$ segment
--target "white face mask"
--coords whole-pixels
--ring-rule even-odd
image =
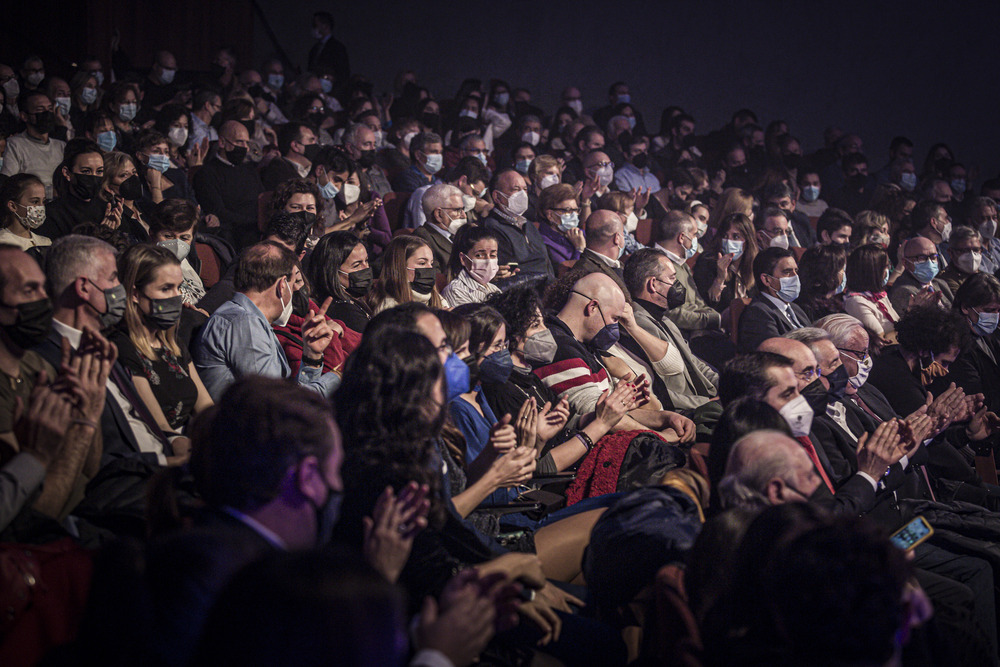
[[[979,230],[984,239],[990,239],[995,237],[997,229],[997,219],[990,219],[985,221],[979,226]]]
[[[188,132],[187,128],[181,127],[171,127],[168,131],[168,138],[171,144],[176,147],[183,147],[187,142],[188,136]]]
[[[409,150],[410,143],[413,138],[419,133],[415,132],[412,132],[404,135],[401,140],[401,144],[403,148]]]
[[[345,183],[343,187],[343,192],[345,203],[349,205],[354,203],[358,200],[361,191],[360,186],[348,183]]]
[[[168,250],[177,257],[178,260],[184,260],[189,254],[191,247],[189,244],[179,239],[169,239],[157,243],[157,246],[162,247]]]
[[[578,99],[574,99],[566,102],[566,106],[574,110],[577,114],[581,114],[583,108],[582,104],[582,100]]]
[[[475,197],[471,195],[463,194],[462,197],[463,203],[463,207],[466,213],[468,213],[473,210],[477,201]]]
[[[530,143],[533,146],[537,146],[541,138],[539,133],[534,131],[529,131],[522,134],[521,138],[522,142]]]
[[[631,233],[635,232],[637,228],[638,222],[638,218],[634,212],[630,212],[627,217],[625,223],[624,228],[626,232]]]
[[[547,174],[541,178],[539,183],[542,190],[552,186],[560,183],[560,176],[556,174]]]
[[[873,366],[873,362],[870,356],[863,362],[857,362],[858,368],[857,374],[849,378],[849,382],[851,386],[857,389],[864,385]]]
[[[978,272],[982,261],[982,253],[974,251],[965,251],[957,258],[956,265],[964,272],[970,274]]]
[[[608,187],[611,183],[613,179],[613,168],[610,164],[600,168],[596,172],[600,188]]]
[[[523,215],[528,206],[528,196],[526,190],[520,190],[506,197],[507,201],[506,209],[511,214],[517,216]]]
[[[813,411],[804,396],[800,395],[785,404],[779,412],[786,421],[795,437],[799,437],[808,436],[813,418]]]
[[[448,229],[449,233],[453,236],[467,223],[467,219],[462,217],[455,219],[451,220],[448,224]]]
[[[30,230],[36,229],[42,225],[46,218],[46,211],[44,205],[32,205],[25,206],[26,212],[24,217],[17,215],[18,219],[24,227]]]
[[[952,229],[952,222],[946,222],[943,228],[940,233],[942,238],[942,242],[947,242],[950,237]]]
[[[789,240],[787,234],[779,234],[770,238],[769,247],[775,247],[785,249],[789,248]]]
[[[470,275],[478,282],[483,285],[487,285],[497,275],[499,264],[497,259],[473,259],[463,254],[466,260],[471,264],[471,268],[466,268]]]
[[[292,297],[292,290],[286,281],[286,286],[288,286],[290,295],[287,305],[285,304],[283,298],[279,297],[281,301],[283,308],[281,315],[272,323],[280,328],[286,326],[292,313],[293,302]]]

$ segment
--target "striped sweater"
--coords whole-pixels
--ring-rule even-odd
[[[553,335],[558,346],[553,362],[537,368],[533,371],[549,388],[561,398],[566,397],[571,409],[575,414],[586,414],[594,410],[597,402],[603,392],[611,389],[611,383],[607,372],[595,355],[585,344],[577,340],[567,326],[555,316],[546,317],[546,324]]]

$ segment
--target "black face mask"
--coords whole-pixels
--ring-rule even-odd
[[[292,313],[297,316],[305,318],[309,315],[310,309],[310,302],[308,294],[305,293],[305,289],[303,288],[293,292],[292,298]]]
[[[142,186],[138,175],[133,175],[120,184],[119,189],[119,193],[122,198],[129,201],[135,201],[141,199],[142,195]]]
[[[146,319],[156,327],[161,330],[167,330],[177,323],[180,318],[183,308],[183,298],[179,294],[178,296],[161,299],[150,299],[150,312],[145,315]]]
[[[645,169],[649,164],[649,157],[648,153],[640,153],[632,157],[632,164],[638,169]]]
[[[315,162],[317,157],[319,153],[323,147],[317,143],[304,146],[304,150],[303,154],[305,158],[311,162]]]
[[[675,281],[666,294],[667,304],[667,309],[670,310],[680,307],[685,303],[686,297],[686,287],[678,281]]]
[[[349,285],[346,290],[349,295],[355,298],[361,298],[366,295],[373,281],[373,270],[370,268],[361,269],[347,274]]]
[[[829,396],[826,388],[818,378],[812,382],[801,390],[801,394],[812,409],[815,417],[826,414],[826,410],[829,403]]]
[[[376,150],[362,150],[357,163],[364,169],[369,169],[375,164],[376,156]]]
[[[439,114],[426,112],[421,115],[421,121],[427,126],[431,128],[437,128],[440,118]]]
[[[797,154],[784,154],[782,157],[782,161],[785,167],[789,169],[798,169],[802,162],[802,156]]]
[[[239,165],[243,163],[247,155],[248,151],[247,147],[239,146],[225,152],[226,158],[232,165]]]
[[[212,63],[209,70],[210,76],[214,79],[220,79],[225,74],[226,70],[224,66],[217,63]]]
[[[829,393],[837,399],[842,399],[846,393],[849,377],[845,367],[841,365],[827,377],[830,387]]]
[[[43,134],[50,134],[55,128],[55,115],[53,111],[44,111],[33,114],[35,120],[31,124],[38,133]]]
[[[35,346],[43,340],[50,329],[53,316],[53,308],[50,300],[46,298],[35,301],[19,304],[15,306],[5,306],[17,310],[17,317],[14,323],[9,325],[2,325],[2,329],[11,342],[22,349],[28,349]]]
[[[414,279],[409,283],[414,292],[422,295],[426,295],[431,293],[435,287],[437,271],[432,267],[419,267],[414,269]]]
[[[251,139],[254,136],[256,128],[256,121],[251,119],[250,119],[240,121],[241,124],[247,129],[248,135]]]
[[[317,215],[315,213],[307,211],[297,211],[289,215],[291,215],[300,220],[306,229],[308,231],[315,223],[317,219]]]
[[[863,174],[856,174],[847,178],[847,183],[849,187],[855,190],[859,190],[863,189],[866,184],[867,180],[867,176]]]
[[[73,195],[83,200],[91,200],[99,193],[103,179],[101,176],[90,174],[77,174],[73,173],[70,185],[70,190]]]

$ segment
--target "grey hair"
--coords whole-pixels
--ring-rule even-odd
[[[342,135],[342,142],[344,146],[349,144],[357,146],[360,132],[364,129],[370,129],[368,126],[362,123],[351,123]]]
[[[433,185],[424,192],[421,203],[422,208],[428,221],[433,221],[433,213],[436,209],[445,207],[449,199],[456,194],[462,196],[462,191],[458,188],[449,184],[437,184]]]
[[[839,348],[845,346],[848,340],[858,328],[864,330],[864,326],[861,321],[854,317],[844,313],[836,313],[824,317],[818,320],[814,323],[818,328],[822,329],[828,333],[832,342]]]
[[[728,457],[725,469],[725,474],[719,485],[719,494],[724,507],[739,506],[754,508],[770,505],[765,495],[767,484],[774,478],[784,479],[788,466],[786,451],[776,446],[761,446],[756,439],[771,432],[774,436],[784,435],[777,431],[760,430],[749,433],[738,439],[733,445]],[[747,449],[756,450],[757,456],[748,456]]]
[[[98,258],[101,253],[110,253],[114,258],[118,254],[113,246],[97,238],[74,234],[60,238],[53,242],[46,256],[47,277],[52,297],[56,299],[74,282],[80,277],[97,278],[96,270]]]
[[[721,479],[718,485],[718,493],[722,508],[727,509],[738,507],[753,510],[764,509],[770,505],[766,496],[746,485],[736,475],[727,475]]]
[[[784,334],[783,337],[789,339],[798,341],[810,346],[814,343],[824,340],[831,340],[831,337],[827,331],[821,328],[815,327],[803,327]]]
[[[957,225],[954,228],[949,239],[949,244],[951,248],[958,242],[962,242],[972,240],[981,240],[981,236],[979,232],[971,227],[963,225]]]

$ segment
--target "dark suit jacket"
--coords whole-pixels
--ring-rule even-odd
[[[265,191],[274,191],[280,183],[291,179],[300,178],[298,170],[295,164],[283,157],[276,157],[270,161],[267,165],[261,172],[261,181]]]
[[[973,336],[970,346],[959,355],[955,362],[950,365],[948,376],[944,379],[949,383],[954,382],[968,394],[984,393],[986,404],[991,411],[1000,413],[1000,352],[1000,336],[996,333],[985,337]]]
[[[807,216],[803,212],[795,211],[790,215],[790,223],[797,239],[803,248],[811,248],[817,241],[814,229]]]
[[[797,328],[777,307],[774,303],[758,293],[742,312],[738,326],[738,349],[740,353],[747,353],[756,350],[760,343],[770,338],[781,336]],[[792,310],[796,317],[803,326],[808,326],[810,321],[802,309],[794,303],[790,303]]]
[[[428,242],[433,254],[434,268],[440,273],[446,273],[452,250],[452,241],[448,239],[442,234],[427,227],[432,223],[426,222],[415,230],[412,234]]]
[[[599,258],[595,252],[588,248],[582,252],[580,257],[575,264],[573,268],[574,273],[579,272],[583,275],[598,272],[603,273],[613,279],[622,291],[628,301],[630,298],[629,293],[625,285],[620,271],[610,266]]]
[[[331,35],[325,43],[316,42],[310,50],[308,57],[308,70],[316,74],[331,73],[335,75],[334,91],[335,95],[346,90],[350,77],[350,69],[349,56],[345,46]]]

